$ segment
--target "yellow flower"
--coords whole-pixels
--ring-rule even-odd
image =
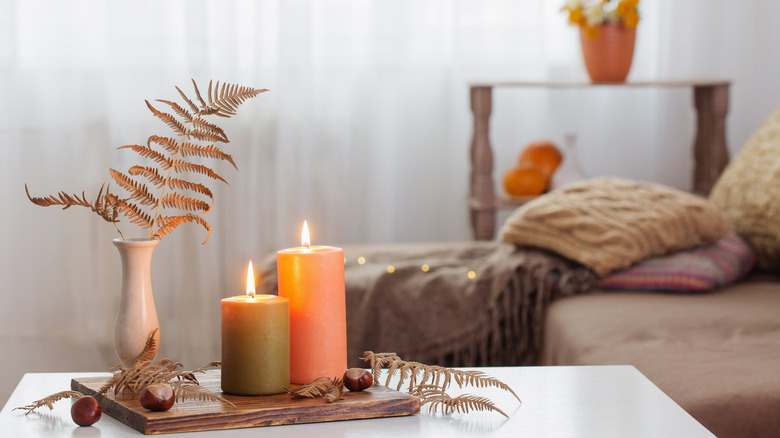
[[[569,15],[568,19],[571,24],[579,25],[584,19],[581,9],[571,9]]]
[[[625,17],[630,14],[635,14],[637,13],[636,9],[638,4],[638,0],[621,0],[618,4],[616,10],[617,14],[621,17]]]
[[[625,14],[623,18],[623,24],[628,28],[635,28],[637,25],[639,20],[639,16],[636,10],[634,9]]]

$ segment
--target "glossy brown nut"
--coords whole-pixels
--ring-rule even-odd
[[[139,398],[140,404],[146,409],[153,411],[167,411],[172,407],[175,401],[175,394],[170,385],[162,383],[150,385],[143,389]]]
[[[96,399],[90,396],[85,396],[78,399],[72,404],[71,411],[71,416],[74,422],[80,426],[90,426],[100,419],[102,412],[100,407]]]
[[[360,368],[350,368],[345,373],[343,377],[344,386],[351,391],[361,391],[370,387],[373,383],[373,377],[370,371]]]

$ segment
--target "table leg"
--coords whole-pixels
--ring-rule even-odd
[[[725,121],[729,103],[729,84],[718,84],[716,85],[703,85],[694,87],[694,102],[697,113],[697,126],[694,144],[694,165],[693,192],[700,195],[707,196],[729,160],[725,134]]]
[[[470,174],[470,189],[469,198],[470,218],[474,240],[492,240],[495,230],[495,213],[496,207],[493,175],[493,157],[489,137],[489,120],[491,112],[492,98],[492,87],[486,86],[475,86],[470,89],[471,108],[473,113],[474,121],[473,135],[470,150],[471,169]]]

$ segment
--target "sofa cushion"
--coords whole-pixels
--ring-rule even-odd
[[[600,286],[604,289],[612,289],[681,292],[700,292],[712,290],[734,282],[748,274],[755,264],[755,257],[749,245],[737,235],[731,234],[712,244],[705,245],[663,256],[657,256],[639,262],[629,268],[613,272],[602,279]]]
[[[755,250],[759,267],[768,270],[780,271],[780,106],[779,106],[750,138],[741,150],[726,168],[714,186],[709,199],[722,211],[733,230],[745,238]]]
[[[507,220],[501,230],[501,241],[523,246],[532,246],[546,249],[583,264],[602,276],[651,256],[664,254],[716,241],[728,234],[728,225],[718,209],[704,198],[663,185],[639,182],[613,177],[602,177],[571,184],[552,191],[521,206]]]

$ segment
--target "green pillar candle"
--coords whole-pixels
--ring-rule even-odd
[[[221,299],[222,364],[221,377],[221,388],[226,393],[236,395],[264,395],[284,392],[284,387],[290,387],[289,312],[289,299],[274,295],[246,295]]]

